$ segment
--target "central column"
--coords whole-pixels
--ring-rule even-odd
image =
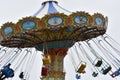
[[[50,55],[51,61],[52,62],[48,65],[44,65],[48,67],[48,73],[46,77],[42,77],[44,78],[41,80],[65,80],[65,79],[64,64],[63,66],[64,62],[64,58],[67,53],[67,50],[69,49],[65,48],[54,48],[56,49],[51,49],[45,52],[47,53],[44,53]]]

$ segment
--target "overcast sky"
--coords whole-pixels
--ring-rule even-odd
[[[59,3],[57,3],[66,9],[68,9],[68,10],[73,12],[78,11],[85,11],[90,13],[91,14],[97,13],[97,12],[102,14],[106,16],[108,16],[109,23],[108,24],[108,29],[106,33],[110,35],[112,37],[117,41],[120,43],[120,23],[119,25],[120,21],[120,0],[58,0]],[[41,6],[41,3],[46,0],[0,0],[0,26],[4,23],[8,22],[12,22],[11,21],[15,23],[20,19],[23,17],[30,16],[34,14]],[[65,68],[67,72],[66,76],[66,80],[75,80],[75,76],[74,72],[73,67],[70,67],[70,68],[67,66],[66,65],[72,65],[71,63],[67,64],[70,61],[68,57],[66,57],[65,62]],[[100,75],[98,78],[90,78],[93,76],[89,76],[88,75],[90,74],[88,73],[84,75],[82,75],[82,79],[80,80],[115,80],[111,78],[112,77],[106,76],[108,77]],[[39,80],[39,78],[38,78],[33,80]],[[39,71],[38,69],[37,71]],[[36,77],[38,77],[37,75]],[[88,76],[88,77],[87,77],[85,76]],[[30,79],[32,80],[32,78]]]

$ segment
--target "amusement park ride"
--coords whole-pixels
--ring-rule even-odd
[[[34,62],[35,57],[36,56],[31,53],[35,54],[42,50],[43,54],[41,54],[43,57],[42,62],[43,60],[43,65],[41,71],[41,75],[40,79],[43,80],[65,80],[65,74],[63,66],[64,57],[68,54],[74,66],[76,73],[79,73],[76,76],[77,79],[81,79],[80,78],[79,74],[81,74],[88,73],[84,70],[87,66],[87,64],[91,64],[91,69],[93,70],[91,74],[93,77],[97,77],[99,73],[104,75],[109,74],[113,78],[120,75],[120,67],[119,69],[120,64],[120,58],[119,60],[120,52],[120,45],[108,35],[106,33],[108,21],[108,18],[99,13],[96,13],[92,15],[86,12],[71,12],[59,6],[57,1],[50,0],[42,3],[42,7],[33,15],[35,16],[26,17],[20,20],[16,23],[9,22],[2,25],[0,31],[0,59],[1,63],[0,68],[0,80],[9,79],[9,78],[13,78],[16,72],[20,67],[21,71],[18,76],[22,80],[29,80],[27,76],[28,76],[29,73],[27,69],[31,67]],[[11,67],[13,63],[14,63],[17,62],[15,66]],[[77,59],[77,62],[74,60]],[[25,66],[20,66],[23,65]]]

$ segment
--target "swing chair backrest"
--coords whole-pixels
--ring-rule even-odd
[[[43,65],[49,65],[51,62],[51,58],[52,57],[48,56],[46,57],[45,57],[41,60],[43,60]]]
[[[101,66],[103,62],[102,63],[102,59],[97,59],[99,58],[95,59],[95,61],[93,63],[96,67],[100,67]]]
[[[41,75],[43,76],[47,76],[48,72],[48,68],[46,67],[42,67],[42,71]]]
[[[85,62],[81,62],[77,71],[79,73],[85,72],[84,71],[86,67],[86,63]]]
[[[102,74],[106,75],[112,68],[113,67],[109,66],[107,68],[102,71]]]
[[[98,73],[97,72],[93,72],[92,75],[93,77],[97,77]]]
[[[81,78],[81,75],[77,74],[76,73],[76,78],[77,80]]]

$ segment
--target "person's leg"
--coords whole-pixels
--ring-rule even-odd
[[[0,78],[3,80],[7,77],[4,75]]]

